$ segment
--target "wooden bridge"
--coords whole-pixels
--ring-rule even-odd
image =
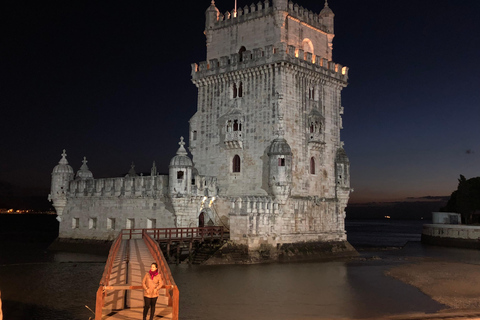
[[[143,313],[143,292],[142,281],[152,262],[156,262],[158,266],[158,271],[163,280],[164,285],[160,292],[156,307],[156,317],[160,316],[164,319],[178,320],[179,304],[179,291],[175,283],[166,260],[159,246],[159,242],[167,243],[167,247],[174,242],[185,242],[190,243],[190,251],[193,242],[198,241],[202,242],[208,239],[225,239],[228,235],[223,227],[201,227],[199,228],[172,228],[150,229],[123,229],[113,243],[104,270],[97,293],[96,300],[95,320],[134,319],[142,319]]]

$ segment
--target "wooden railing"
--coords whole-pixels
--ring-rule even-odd
[[[172,320],[178,320],[179,308],[179,290],[175,283],[169,267],[158,244],[146,231],[148,229],[140,229],[142,237],[153,258],[158,265],[158,270],[164,282],[164,286],[166,290],[166,294],[168,298],[168,305],[172,307]],[[101,320],[104,303],[107,289],[122,290],[134,290],[143,289],[143,285],[133,286],[120,286],[116,285],[114,288],[108,285],[112,271],[114,260],[118,252],[124,236],[128,239],[131,239],[133,234],[138,234],[137,232],[132,233],[132,229],[122,229],[110,249],[104,272],[100,281],[96,296],[96,301],[95,320]]]
[[[153,237],[156,240],[160,242],[166,242],[174,240],[197,240],[202,241],[206,239],[220,239],[222,240],[228,236],[228,234],[223,226],[213,226],[209,227],[182,228],[167,228],[145,229],[147,233]]]
[[[105,267],[96,296],[95,320],[102,320],[102,311],[106,294],[105,286],[107,286],[109,282],[114,260],[117,254],[121,244],[123,236],[121,231],[112,245],[109,251],[109,253]]]
[[[211,226],[210,227],[166,228],[160,228],[138,229],[123,229],[122,231],[124,235],[130,239],[142,235],[144,231],[154,239],[160,242],[166,242],[174,240],[197,240],[201,241],[207,239],[228,239],[229,234],[225,227],[221,226]]]
[[[129,239],[142,237],[154,259],[157,263],[159,267],[158,269],[164,281],[167,296],[169,301],[168,303],[172,308],[172,320],[178,320],[179,300],[179,291],[171,274],[170,269],[160,248],[157,242],[182,241],[203,241],[206,239],[219,239],[223,240],[228,238],[228,233],[223,226],[215,226],[211,227],[183,228],[162,228],[140,229],[122,229],[110,248],[104,272],[100,281],[96,296],[96,301],[95,320],[102,320],[102,311],[106,295],[106,290],[134,290],[143,289],[142,285],[136,286],[130,286],[126,285],[122,286],[115,285],[115,288],[109,286],[109,282],[112,271],[114,260],[119,250],[123,239]]]
[[[154,259],[158,265],[158,270],[162,277],[164,281],[164,285],[166,289],[166,294],[168,298],[168,305],[172,307],[172,320],[178,320],[179,308],[179,292],[178,288],[175,283],[169,267],[161,250],[157,242],[148,234],[146,230],[143,230],[142,236],[148,248]]]

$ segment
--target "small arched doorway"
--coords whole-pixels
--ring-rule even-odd
[[[199,219],[198,222],[198,227],[204,227],[205,225],[205,213],[203,212],[201,212],[198,219]]]

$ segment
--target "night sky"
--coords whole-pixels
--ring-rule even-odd
[[[191,63],[205,60],[204,13],[211,0],[179,1],[11,1],[2,7],[3,25],[0,46],[1,87],[0,96],[2,136],[0,143],[0,182],[19,186],[49,189],[51,171],[61,158],[62,148],[67,150],[67,158],[76,173],[85,155],[95,178],[121,176],[127,173],[133,160],[137,172],[149,173],[154,160],[160,173],[168,173],[168,162],[175,154],[180,136],[188,137],[188,121],[196,110],[196,88],[190,81]],[[333,61],[349,67],[349,86],[343,90],[342,101],[344,108],[342,138],[351,163],[351,202],[400,200],[409,197],[446,196],[456,189],[459,174],[469,178],[480,175],[480,0],[330,0],[329,5],[335,14],[335,32]],[[323,6],[323,0],[297,0],[298,4],[319,13]],[[219,0],[215,3],[222,13],[233,9],[234,0]],[[239,7],[250,5],[251,1],[238,0]]]

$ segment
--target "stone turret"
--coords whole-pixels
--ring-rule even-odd
[[[135,165],[134,162],[132,162],[131,167],[129,171],[125,177],[131,177],[133,178],[139,176],[136,173],[135,169]]]
[[[290,146],[284,138],[277,138],[272,141],[268,152],[269,160],[269,185],[273,194],[279,203],[285,203],[290,195],[292,180],[292,152]]]
[[[349,166],[349,160],[344,149],[341,147],[337,149],[335,163],[336,181],[337,189],[339,188],[346,189],[350,189]]]
[[[274,9],[278,10],[287,11],[288,1],[289,0],[273,0],[273,5]]]
[[[87,161],[85,156],[82,162],[83,163],[79,170],[77,172],[75,179],[85,180],[89,179],[93,179],[93,175],[91,171],[89,169],[87,165]]]
[[[207,9],[205,13],[206,18],[205,27],[206,32],[207,30],[212,28],[215,22],[217,22],[219,14],[220,14],[218,9],[216,8],[214,0],[212,0],[211,3],[211,4]]]
[[[60,160],[58,165],[53,168],[52,174],[51,187],[51,191],[48,197],[49,201],[51,201],[56,211],[58,216],[62,215],[67,202],[67,195],[69,183],[73,180],[74,176],[74,172],[72,167],[68,163],[66,157],[67,155],[65,149],[64,149]]]
[[[169,167],[169,192],[172,197],[181,197],[191,193],[192,165],[193,167],[192,160],[188,156],[186,149],[184,147],[185,143],[182,136],[179,143],[180,147],[177,151],[176,156],[172,158]]]
[[[334,15],[333,11],[329,8],[328,4],[328,0],[325,0],[325,4],[319,15],[322,19],[323,23],[326,27],[329,33],[333,34],[334,32]]]

